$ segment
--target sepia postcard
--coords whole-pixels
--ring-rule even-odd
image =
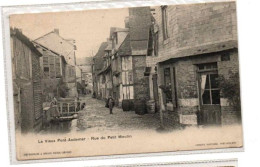
[[[169,4],[145,6],[135,6],[120,8],[93,9],[45,12],[33,12],[34,6],[28,8],[27,12],[10,14],[5,34],[6,83],[8,92],[8,110],[13,158],[18,161],[86,157],[114,156],[119,155],[145,155],[149,153],[171,153],[176,154],[191,151],[243,150],[243,137],[241,111],[236,3],[236,1],[224,1],[222,2],[204,2],[188,4]]]

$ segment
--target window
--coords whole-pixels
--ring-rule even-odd
[[[61,58],[57,57],[55,59],[55,65],[56,77],[60,77],[61,75],[61,70],[60,63],[60,59]]]
[[[166,5],[161,7],[162,11],[162,21],[163,33],[163,37],[165,41],[169,36],[168,35],[168,19],[167,6]]]
[[[148,47],[148,51],[147,56],[152,56],[153,52],[153,34],[152,29],[150,29],[149,34]]]
[[[44,67],[44,72],[49,72],[49,67]]]
[[[230,54],[228,53],[223,53],[221,56],[221,61],[230,61]]]
[[[154,55],[157,56],[158,56],[158,48],[159,50],[158,43],[158,38],[159,40],[158,36],[158,32],[157,31],[154,35]]]
[[[49,67],[44,67],[43,71],[44,69],[44,77],[49,77]]]
[[[207,64],[204,64],[198,65],[199,69],[200,77],[200,86],[201,100],[203,105],[213,105],[220,104],[220,91],[219,87],[218,78],[217,63],[211,63]]]

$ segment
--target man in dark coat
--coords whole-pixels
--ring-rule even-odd
[[[106,104],[108,107],[110,111],[110,114],[113,114],[112,109],[113,111],[114,104],[114,100],[110,95],[107,100],[107,104]]]

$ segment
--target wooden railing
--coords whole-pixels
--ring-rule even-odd
[[[61,116],[67,116],[71,115],[76,114],[82,109],[82,104],[85,102],[81,101],[58,101],[57,104],[58,110]]]

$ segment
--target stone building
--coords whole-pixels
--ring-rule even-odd
[[[153,17],[154,19],[152,28],[154,53],[149,57],[147,57],[147,63],[153,70],[153,74],[157,75],[158,80],[157,83],[159,87],[157,97],[159,100],[161,115],[165,118],[164,121],[172,124],[177,123],[190,125],[199,124],[204,125],[229,124],[239,121],[240,109],[236,106],[240,105],[239,97],[238,93],[236,103],[229,95],[227,87],[233,84],[237,86],[238,90],[233,91],[239,92],[239,76],[237,36],[236,2],[222,2],[220,3],[205,3],[189,5],[161,6],[152,8]],[[150,86],[154,84],[150,80]]]
[[[37,48],[44,56],[40,59],[43,73],[43,87],[46,100],[47,99],[53,96],[59,96],[60,92],[61,91],[57,88],[63,86],[66,90],[65,96],[69,97],[73,97],[77,96],[76,75],[76,65],[75,52],[76,50],[75,41],[71,39],[66,39],[62,38],[59,34],[59,30],[55,28],[55,30],[48,33],[38,38],[33,41],[34,44]]]
[[[42,114],[43,110],[42,105],[41,75],[40,58],[43,55],[36,49],[31,41],[17,29],[11,29],[11,44],[12,67],[13,89],[14,106],[15,124],[15,129],[21,131],[22,133],[33,132],[39,132],[42,128]]]

